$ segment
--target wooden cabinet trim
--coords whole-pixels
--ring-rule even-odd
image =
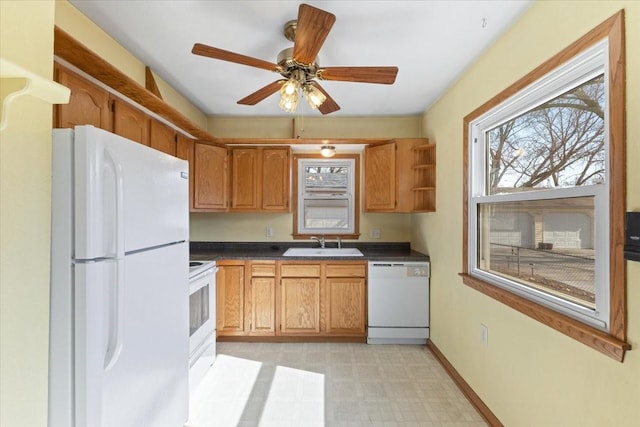
[[[288,264],[281,264],[280,268],[280,272],[282,277],[321,277],[321,264]]]
[[[194,137],[204,140],[211,140],[215,138],[174,108],[126,75],[57,26],[54,26],[54,55],[65,61],[121,94],[163,118]]]
[[[366,277],[367,265],[364,263],[357,264],[326,264],[326,277]]]

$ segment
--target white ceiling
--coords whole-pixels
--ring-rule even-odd
[[[398,1],[306,1],[306,3],[334,14],[337,19],[319,54],[319,66],[399,66],[396,82],[392,85],[323,81],[322,86],[342,108],[330,116],[375,116],[410,115],[423,113],[526,9],[533,0],[463,1],[430,0]],[[282,35],[282,27],[288,21],[297,17],[299,1],[245,0],[241,1],[133,0],[71,0],[72,4],[206,114],[220,116],[287,116],[278,107],[278,95],[273,95],[254,106],[238,105],[237,101],[279,78],[279,74],[247,66],[194,55],[190,51],[197,42],[275,63],[279,52],[293,45]],[[305,105],[305,115],[322,116]]]

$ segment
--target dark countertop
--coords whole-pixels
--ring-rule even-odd
[[[273,260],[309,260],[318,259],[322,260],[351,261],[355,260],[368,261],[395,261],[400,262],[404,261],[419,262],[429,261],[429,257],[422,253],[412,250],[408,242],[394,243],[343,243],[342,248],[353,247],[358,248],[364,255],[360,257],[284,257],[283,253],[290,247],[314,247],[313,242],[305,242],[190,242],[190,260],[219,260],[228,259],[251,260],[264,259]],[[336,242],[328,242],[326,247],[336,247]]]

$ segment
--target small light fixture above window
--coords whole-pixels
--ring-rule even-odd
[[[335,147],[336,146],[325,145],[321,147],[320,154],[324,157],[325,157],[329,158],[334,156],[336,152]]]

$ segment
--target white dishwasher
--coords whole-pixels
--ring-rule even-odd
[[[429,335],[429,288],[430,266],[429,262],[408,262],[368,261],[368,329],[367,344],[425,344]]]

